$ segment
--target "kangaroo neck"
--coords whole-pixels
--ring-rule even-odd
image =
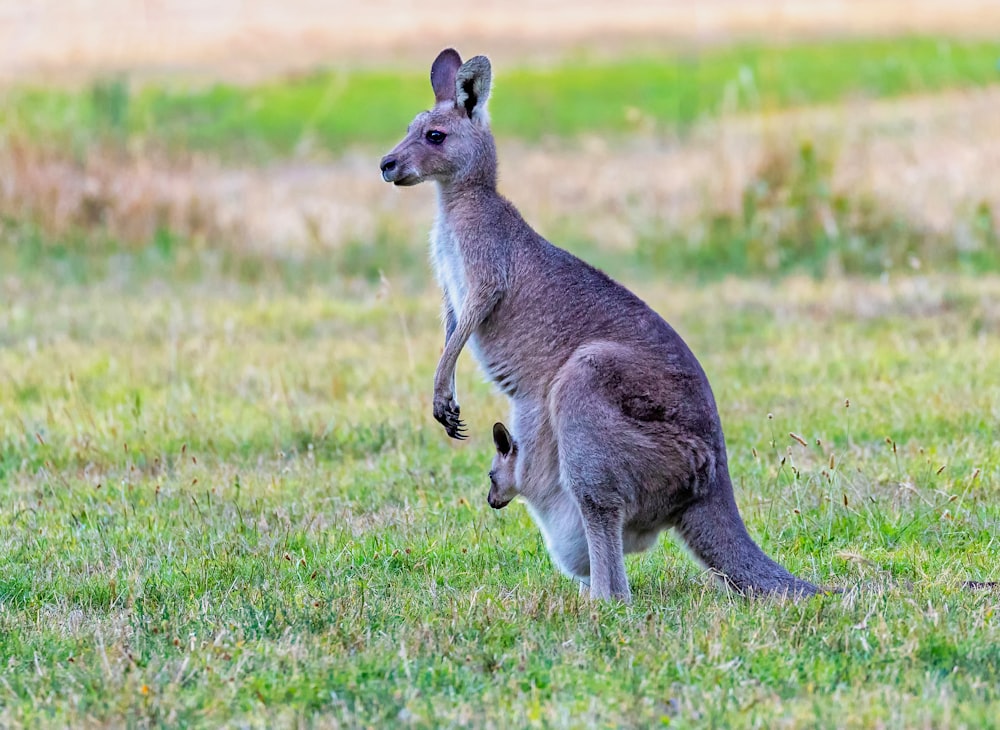
[[[441,182],[438,185],[440,209],[445,213],[449,214],[470,206],[476,206],[487,200],[498,197],[495,180],[490,181],[484,180],[480,181],[467,180],[449,183]]]
[[[440,201],[444,209],[497,197],[497,161],[495,148],[491,135],[485,134],[482,138],[483,143],[479,153],[469,158],[458,173],[448,179],[438,181]]]

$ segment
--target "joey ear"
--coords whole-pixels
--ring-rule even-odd
[[[513,449],[513,440],[509,432],[502,422],[496,422],[493,427],[493,438],[497,451],[500,456],[505,457],[509,455]]]
[[[456,75],[462,64],[460,55],[451,47],[440,52],[431,67],[430,78],[437,104],[446,101],[454,101],[456,97]]]
[[[455,95],[457,106],[464,108],[470,119],[484,123],[488,123],[486,105],[491,89],[491,67],[489,59],[485,56],[480,55],[466,61],[457,71],[455,82]]]

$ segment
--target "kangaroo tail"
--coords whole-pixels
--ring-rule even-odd
[[[743,595],[787,595],[793,597],[803,597],[818,593],[820,589],[808,582],[796,577],[765,554],[749,535],[738,511],[728,473],[724,468],[717,472],[717,477],[708,494],[689,505],[682,514],[677,524],[677,530],[697,557],[720,576],[727,585]]]

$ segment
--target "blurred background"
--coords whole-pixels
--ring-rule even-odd
[[[200,270],[206,255],[246,274],[311,261],[302,274],[374,282],[383,274],[426,284],[423,235],[432,214],[431,190],[403,194],[380,183],[376,162],[430,99],[427,68],[439,48],[452,44],[466,57],[484,52],[494,60],[493,120],[500,145],[502,187],[546,235],[615,269],[675,276],[765,275],[799,271],[815,276],[938,268],[980,270],[998,265],[997,212],[1000,201],[1000,4],[977,0],[941,2],[889,0],[645,2],[485,2],[430,12],[419,3],[222,0],[209,7],[186,0],[5,2],[0,3],[0,268],[25,274],[57,248],[79,278],[106,271],[109,253],[125,254],[130,266],[174,274],[182,251],[187,274]]]

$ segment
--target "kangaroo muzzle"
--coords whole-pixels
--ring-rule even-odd
[[[391,153],[382,158],[380,165],[383,180],[398,186],[412,186],[421,182],[422,178],[418,171],[409,163],[396,154]]]
[[[491,490],[487,498],[488,503],[492,508],[497,510],[502,509],[508,505],[512,500],[502,500],[493,494],[493,491]]]

